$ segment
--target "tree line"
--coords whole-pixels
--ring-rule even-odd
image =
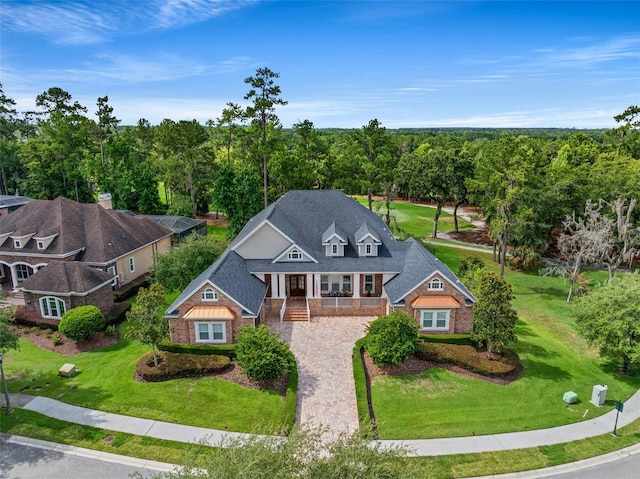
[[[54,86],[36,97],[37,112],[17,113],[14,101],[0,88],[0,194],[22,194],[37,199],[52,199],[60,195],[82,202],[93,202],[99,192],[110,192],[116,209],[195,216],[213,209],[228,216],[232,236],[239,231],[247,220],[285,192],[296,189],[327,188],[367,196],[370,209],[376,197],[384,197],[382,216],[389,225],[393,218],[390,202],[398,197],[414,200],[430,200],[437,209],[432,236],[437,236],[439,216],[445,204],[456,209],[465,203],[480,207],[496,246],[496,258],[505,264],[507,248],[513,263],[522,267],[552,244],[554,229],[561,228],[567,215],[583,212],[588,201],[614,203],[620,198],[640,198],[640,108],[634,105],[615,117],[618,127],[610,130],[505,130],[453,129],[387,130],[377,118],[356,129],[317,129],[309,118],[296,123],[289,130],[282,127],[275,109],[287,107],[277,82],[280,74],[261,67],[246,82],[245,106],[230,101],[217,118],[205,122],[166,119],[154,126],[142,117],[135,126],[121,126],[107,95],[97,99],[93,114],[63,89]],[[638,226],[638,211],[630,220]]]

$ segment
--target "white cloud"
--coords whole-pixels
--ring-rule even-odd
[[[1,17],[2,27],[15,31],[39,34],[51,38],[54,43],[63,44],[89,44],[107,41],[116,36],[125,36],[155,29],[172,29],[204,21],[253,4],[260,0],[170,0],[136,1],[124,0],[98,1],[74,1],[60,2],[52,0],[39,0],[33,3],[3,3]]]

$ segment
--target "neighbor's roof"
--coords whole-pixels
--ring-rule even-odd
[[[147,215],[136,215],[135,217],[140,219],[145,218],[150,220],[166,228],[171,229],[174,233],[179,234],[189,230],[199,228],[206,225],[206,220],[199,220],[184,216]]]
[[[49,293],[59,295],[73,295],[82,296],[112,281],[113,276],[108,273],[81,263],[68,261],[53,261],[46,266],[40,269],[25,281],[21,282],[17,289],[34,293]]]
[[[15,195],[0,195],[0,208],[8,208],[21,206],[28,203],[33,200],[27,197]]]
[[[52,232],[58,232],[57,236],[44,251],[37,249],[36,241],[31,239],[20,249],[14,247],[14,243],[7,236],[0,246],[0,255],[9,253],[16,254],[65,257],[75,255],[75,260],[86,263],[103,264],[173,234],[170,230],[147,219],[139,219],[115,210],[107,210],[95,203],[79,203],[63,197],[59,197],[54,200],[33,200],[6,216],[0,217],[0,234],[7,233],[33,235],[37,237],[47,236]]]

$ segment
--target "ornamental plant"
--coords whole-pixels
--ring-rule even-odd
[[[368,325],[367,329],[366,344],[366,348],[369,355],[375,364],[379,366],[388,365],[395,365],[407,359],[415,353],[417,349],[418,339],[418,326],[416,320],[403,311],[395,311],[388,315],[382,315]]]
[[[74,308],[66,312],[61,319],[58,328],[60,332],[73,341],[83,341],[91,338],[93,334],[103,329],[105,325],[105,319],[103,314],[99,308],[93,305],[87,305]]]
[[[236,363],[242,367],[247,377],[253,380],[276,379],[281,377],[288,371],[294,360],[288,344],[280,339],[279,335],[263,325],[256,328],[246,327],[241,328],[236,343]]]

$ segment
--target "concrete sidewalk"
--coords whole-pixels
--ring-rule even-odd
[[[617,411],[614,410],[596,418],[568,425],[539,430],[479,436],[416,440],[390,440],[378,441],[383,447],[404,446],[415,456],[430,456],[472,453],[518,449],[564,443],[612,432]],[[11,395],[12,406],[34,411],[50,417],[70,422],[114,431],[125,432],[137,435],[190,443],[203,441],[211,445],[219,445],[223,438],[244,438],[250,435],[131,417],[92,410],[68,404],[49,398],[19,394]],[[619,415],[618,429],[640,418],[640,389],[624,405],[624,412]]]

